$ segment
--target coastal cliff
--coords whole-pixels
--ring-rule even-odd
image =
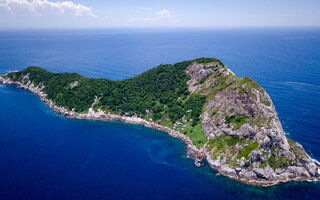
[[[264,89],[249,77],[241,78],[237,77],[217,59],[207,58],[201,58],[172,65],[161,65],[134,78],[121,81],[113,81],[105,79],[88,79],[77,74],[71,73],[58,74],[48,72],[40,67],[30,67],[24,70],[7,74],[0,77],[0,82],[7,84],[15,84],[36,94],[55,111],[69,118],[101,120],[119,120],[127,123],[140,124],[144,126],[166,132],[170,135],[184,141],[187,147],[188,156],[194,158],[196,166],[201,166],[201,161],[205,158],[210,166],[224,175],[236,180],[250,184],[266,186],[293,180],[319,180],[320,165],[307,154],[301,145],[286,137],[271,99]]]

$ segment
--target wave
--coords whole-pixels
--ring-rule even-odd
[[[287,81],[287,82],[284,83],[287,84],[292,84],[301,85],[315,87],[320,88],[320,86],[319,85],[315,85],[307,83],[299,82],[291,82]]]

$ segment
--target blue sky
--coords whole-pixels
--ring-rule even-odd
[[[0,0],[0,29],[11,28],[17,29],[36,28],[96,28],[119,27],[320,27],[320,0],[215,0],[138,0],[65,0]]]

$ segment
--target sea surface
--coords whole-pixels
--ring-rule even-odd
[[[0,199],[147,199],[303,199],[320,199],[320,182],[293,182],[265,188],[246,185],[219,175],[206,164],[200,168],[195,167],[192,160],[185,158],[186,154],[184,143],[162,132],[145,128],[139,125],[132,125],[119,122],[105,122],[69,119],[60,116],[52,111],[30,92],[10,86],[0,84]],[[40,66],[52,72],[75,72],[88,77],[95,77],[119,80],[132,77],[160,64],[171,64],[200,57],[215,57],[219,59],[237,75],[242,77],[250,76],[266,89],[274,103],[287,136],[303,145],[306,151],[314,158],[320,161],[320,29],[113,29],[95,30],[64,30],[0,31],[0,74],[30,66]]]

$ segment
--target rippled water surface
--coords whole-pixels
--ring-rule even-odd
[[[221,176],[207,166],[200,168],[195,167],[191,159],[185,159],[185,149],[183,143],[160,132],[137,125],[130,125],[117,122],[102,122],[67,119],[56,114],[41,102],[38,97],[27,91],[17,89],[13,86],[0,85],[0,199],[182,199],[320,199],[320,183],[296,182],[265,188],[245,185]],[[129,78],[160,64],[170,64],[199,57],[215,57],[221,60],[234,72],[239,76],[250,76],[266,89],[274,103],[285,131],[289,137],[301,143],[312,158],[320,159],[320,30],[312,29],[304,30],[286,29],[214,30],[143,30],[110,29],[106,30],[40,31],[0,32],[0,73],[6,73],[11,70],[19,70],[29,66],[41,66],[52,72],[76,72],[88,77],[101,77],[117,80]]]

